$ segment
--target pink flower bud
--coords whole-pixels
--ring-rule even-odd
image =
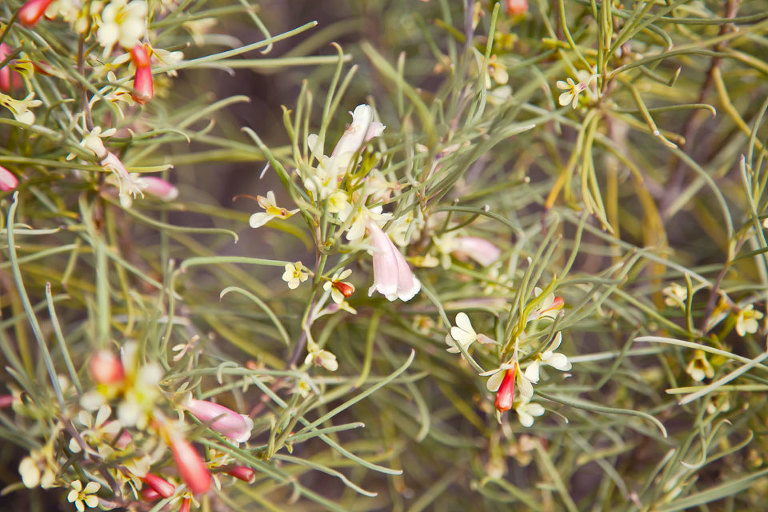
[[[174,494],[175,490],[175,486],[166,480],[152,473],[148,473],[142,480],[148,485],[150,489],[163,498],[168,498]],[[144,493],[142,493],[145,499]]]
[[[207,492],[210,487],[211,481],[211,476],[205,464],[192,445],[185,439],[177,435],[171,435],[170,439],[171,449],[179,474],[186,484],[188,488],[193,494],[197,494]]]
[[[255,475],[255,471],[251,468],[244,466],[235,466],[228,469],[224,472],[245,482],[250,483],[254,480]]]
[[[138,44],[131,49],[131,59],[136,69],[134,84],[134,92],[132,95],[133,99],[139,103],[144,104],[153,98],[153,80],[151,68],[151,62],[148,45]]]
[[[191,499],[189,498],[184,498],[179,509],[179,512],[190,512],[191,506]]]
[[[374,282],[369,291],[369,297],[375,290],[384,295],[388,300],[392,301],[398,298],[404,301],[410,300],[419,291],[421,286],[420,282],[413,274],[404,257],[383,230],[373,221],[369,221],[366,225],[369,237],[369,241],[373,247]]]
[[[12,395],[0,395],[0,409],[8,407],[12,405],[14,399]]]
[[[18,184],[18,180],[11,172],[4,168],[5,167],[0,166],[0,190],[5,191],[12,190],[16,188]]]
[[[120,382],[124,379],[125,375],[123,365],[119,357],[109,350],[101,350],[94,355],[90,362],[89,368],[94,381],[100,384],[112,384]]]
[[[150,487],[147,486],[142,489],[141,494],[143,500],[149,502],[154,501],[160,498],[161,496],[159,493]]]
[[[483,266],[489,266],[498,260],[501,254],[501,250],[489,241],[478,237],[459,237],[454,240],[455,247],[452,252],[460,256],[465,256],[470,258]]]
[[[495,408],[502,413],[511,409],[513,405],[515,380],[515,377],[517,365],[512,368],[507,370],[504,376],[500,386],[496,393],[495,404]]]
[[[28,27],[34,26],[44,14],[46,10],[53,1],[54,0],[28,0],[19,11],[17,18],[20,22]]]
[[[157,177],[151,176],[146,177],[141,177],[137,178],[138,183],[141,190],[164,201],[171,201],[177,198],[179,193],[177,188],[167,181]]]
[[[8,92],[21,86],[21,77],[19,73],[14,71],[12,72],[9,64],[0,69],[0,90]],[[4,60],[11,52],[10,48],[5,42],[0,45],[0,61]]]
[[[527,0],[506,0],[506,6],[507,14],[511,16],[523,14],[528,11],[528,5]]]
[[[207,423],[211,429],[215,430],[231,440],[238,442],[245,442],[250,438],[253,425],[253,420],[249,417],[238,413],[218,404],[208,401],[191,399],[184,405],[189,411],[202,422]]]

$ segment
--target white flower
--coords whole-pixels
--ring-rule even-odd
[[[307,280],[309,276],[300,260],[294,263],[296,264],[286,264],[282,279],[287,282],[290,289],[296,289],[299,285]]]
[[[275,196],[273,191],[268,191],[266,197],[262,196],[257,196],[257,203],[266,211],[255,213],[249,218],[249,223],[252,228],[257,228],[262,226],[274,218],[278,218],[284,220],[290,217],[299,211],[298,209],[290,210],[277,206]]]
[[[110,54],[116,43],[126,49],[134,47],[144,35],[146,31],[148,7],[144,0],[134,0],[129,3],[125,0],[111,0],[101,13],[101,22],[96,35],[98,41],[104,48],[105,57]]]
[[[91,481],[86,485],[84,489],[80,480],[76,480],[71,483],[72,490],[68,494],[67,499],[70,503],[74,503],[79,512],[83,512],[86,506],[90,508],[96,508],[99,503],[98,497],[94,495],[96,494],[102,486],[99,483]]]
[[[501,255],[501,250],[489,241],[482,238],[469,236],[465,237],[458,237],[453,240],[453,254],[459,257],[468,257],[481,265],[486,267],[491,265],[497,261]]]
[[[530,317],[529,320],[535,320],[541,318],[549,318],[554,319],[562,308],[564,307],[564,301],[562,297],[556,296],[552,293],[550,293],[539,303],[537,308]],[[535,297],[539,297],[543,292],[542,288],[536,287],[534,290]]]
[[[561,106],[565,106],[569,104],[575,109],[578,105],[579,100],[581,93],[586,91],[589,96],[589,88],[592,82],[597,78],[597,74],[591,74],[585,70],[579,70],[576,75],[578,82],[571,78],[567,78],[567,81],[558,80],[556,84],[559,89],[566,90],[559,96],[558,101]]]
[[[529,365],[525,371],[525,375],[528,380],[533,383],[538,383],[539,379],[539,369],[540,365],[549,365],[561,371],[569,371],[572,367],[571,363],[565,355],[554,351],[560,346],[562,339],[562,335],[559,331],[555,336],[549,348],[536,356],[533,362]]]
[[[373,110],[369,105],[363,104],[357,106],[353,112],[350,112],[353,117],[352,123],[348,127],[345,132],[339,140],[331,156],[347,154],[354,154],[361,148],[363,144],[371,139],[380,135],[386,127],[379,122],[373,120]]]
[[[351,216],[352,222],[346,234],[347,241],[353,241],[361,239],[365,234],[366,227],[370,221],[379,224],[384,224],[392,215],[388,213],[382,213],[382,207],[380,206],[369,208],[362,204],[355,208],[353,207],[348,210],[339,213],[339,217],[342,222],[346,222]]]
[[[404,257],[383,230],[374,221],[369,221],[366,227],[373,250],[374,281],[368,292],[369,296],[376,290],[391,301],[398,299],[408,301],[418,293],[421,287],[421,283],[413,274]]]
[[[748,333],[753,333],[757,332],[759,325],[758,320],[763,317],[763,312],[755,311],[753,305],[749,303],[749,305],[739,310],[737,314],[735,327],[737,332],[741,337]]]
[[[540,404],[532,403],[529,401],[523,401],[515,407],[521,425],[528,428],[532,426],[534,422],[534,417],[538,417],[544,414],[545,410]]]
[[[329,351],[323,350],[316,346],[312,346],[305,359],[305,364],[312,364],[316,366],[322,366],[327,370],[333,372],[337,370],[339,365],[335,355]]]
[[[448,352],[453,353],[460,353],[459,345],[466,352],[473,342],[477,341],[483,344],[493,344],[496,342],[486,335],[476,333],[468,317],[465,313],[461,312],[456,315],[455,320],[456,325],[450,328],[450,334],[446,335],[445,342],[449,345]]]

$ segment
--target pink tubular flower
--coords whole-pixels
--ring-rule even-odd
[[[137,178],[138,184],[142,191],[147,193],[164,201],[171,201],[177,198],[179,193],[177,188],[169,182],[160,178],[152,176],[142,177]]]
[[[28,0],[21,8],[18,13],[17,19],[23,24],[28,27],[34,26],[44,14],[46,10],[53,1],[54,0]]]
[[[153,491],[158,495],[164,498],[169,498],[175,493],[175,486],[163,478],[151,473],[147,473],[143,479],[143,480],[149,487]],[[149,501],[157,498],[152,496],[152,493],[148,492],[145,496],[143,492],[143,497]]]
[[[465,256],[473,260],[483,266],[489,266],[498,260],[501,254],[501,250],[492,243],[482,238],[476,237],[459,237],[454,240],[455,246],[453,252],[459,255]]]
[[[134,92],[132,95],[133,99],[139,103],[144,104],[153,98],[153,80],[151,66],[151,61],[149,51],[149,46],[145,44],[136,44],[131,50],[131,59],[136,69],[134,84]]]
[[[179,512],[190,512],[191,506],[191,499],[189,498],[184,498],[179,509]]]
[[[21,78],[18,72],[12,71],[10,70],[10,63],[0,69],[0,90],[8,92],[21,86]],[[4,60],[11,52],[10,48],[5,42],[0,45],[0,61]]]
[[[206,493],[209,490],[211,482],[211,476],[205,464],[193,446],[185,439],[177,434],[170,436],[171,449],[179,474],[186,484],[189,490],[194,494]]]
[[[513,368],[508,369],[505,374],[498,390],[497,391],[494,405],[497,410],[502,413],[511,409],[513,405],[515,381],[517,366],[516,363]]]
[[[0,190],[5,191],[12,190],[16,188],[18,184],[18,180],[11,172],[4,168],[5,167],[0,166]]]
[[[253,482],[255,475],[255,471],[251,468],[244,466],[235,466],[226,470],[225,473],[226,473],[245,482],[249,483]]]
[[[154,501],[160,498],[162,496],[158,492],[151,488],[152,487],[147,486],[142,489],[141,494],[143,500],[149,502]]]
[[[92,377],[97,384],[114,384],[122,381],[125,376],[123,364],[118,356],[109,350],[101,350],[94,355],[90,362],[89,367]]]
[[[372,219],[366,225],[370,242],[373,248],[374,282],[369,291],[369,297],[375,290],[384,295],[388,300],[393,301],[398,298],[404,301],[411,300],[419,290],[421,286],[420,282],[413,274],[404,257],[386,234]]]
[[[184,405],[190,412],[202,422],[207,423],[211,429],[215,430],[230,439],[239,443],[247,441],[250,437],[253,426],[253,421],[250,417],[238,413],[228,408],[209,401],[190,399]]]

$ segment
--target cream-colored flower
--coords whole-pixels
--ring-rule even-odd
[[[531,427],[534,422],[534,417],[538,417],[544,415],[545,409],[539,404],[526,400],[519,403],[515,408],[521,425],[527,428]]]
[[[282,276],[282,279],[287,282],[290,289],[296,289],[299,285],[307,280],[309,276],[301,262],[298,261],[293,264],[289,263],[285,265],[285,270]]]
[[[266,197],[260,195],[256,197],[258,204],[266,211],[252,214],[249,220],[249,223],[252,228],[257,228],[262,226],[271,220],[275,218],[283,220],[287,219],[299,211],[298,209],[290,210],[277,206],[275,196],[273,191],[268,191]]]
[[[95,416],[86,411],[80,411],[76,418],[76,423],[86,428],[79,433],[83,441],[90,446],[98,447],[102,444],[109,444],[115,441],[116,438],[122,429],[121,423],[117,421],[108,421],[112,413],[110,406],[105,404],[98,409]],[[79,453],[82,448],[75,438],[71,438],[69,444],[70,450],[74,453]]]
[[[759,329],[759,321],[763,316],[763,312],[755,311],[753,304],[750,304],[745,307],[740,309],[737,314],[735,327],[737,332],[741,337],[748,333],[753,334]]]
[[[101,14],[101,19],[96,36],[98,41],[104,48],[104,56],[108,56],[116,43],[126,49],[133,48],[146,33],[148,8],[146,2],[142,0],[133,0],[129,3],[125,0],[111,0],[104,8]]]
[[[96,494],[102,486],[99,483],[91,481],[83,488],[81,480],[76,480],[71,483],[71,490],[66,498],[70,503],[74,503],[79,512],[84,512],[86,506],[89,508],[96,508],[99,504],[98,497],[94,495]]]
[[[687,298],[687,288],[677,283],[672,283],[661,291],[664,297],[664,303],[671,307],[678,307],[684,310],[685,306],[685,302]]]
[[[488,61],[488,74],[486,77],[486,88],[490,89],[492,85],[491,80],[492,79],[499,85],[504,85],[508,83],[509,77],[506,67],[503,63],[498,60],[497,55],[492,55]]]
[[[552,293],[546,295],[538,305],[535,311],[530,315],[529,320],[530,321],[536,320],[542,318],[549,318],[553,319],[557,316],[559,312],[564,306],[564,301],[562,297],[556,296]],[[540,288],[536,287],[534,290],[535,297],[539,297],[544,291]]]
[[[33,488],[39,486],[43,488],[48,488],[53,487],[56,479],[56,474],[58,468],[53,460],[51,445],[46,445],[40,450],[31,451],[29,456],[23,458],[19,465],[19,473],[22,478],[22,481],[26,488]]]
[[[446,335],[445,342],[450,347],[446,350],[451,353],[461,353],[460,347],[465,351],[476,341],[485,344],[493,344],[495,341],[484,335],[476,333],[469,318],[463,311],[456,315],[455,320],[456,325],[451,327],[450,334]]]
[[[309,347],[309,351],[305,359],[305,364],[310,364],[323,367],[327,370],[333,372],[337,370],[339,365],[336,356],[329,351],[321,349],[315,345]]]
[[[704,351],[700,350],[696,350],[685,371],[694,381],[701,382],[706,378],[710,379],[714,377],[714,370],[712,366],[709,362]]]
[[[26,125],[30,125],[34,124],[36,117],[34,113],[29,109],[39,106],[43,103],[39,100],[34,100],[35,94],[34,92],[30,92],[23,100],[16,100],[7,95],[0,93],[0,103],[9,110],[17,121]]]
[[[533,383],[538,383],[539,379],[539,367],[542,365],[549,365],[561,371],[569,371],[572,366],[566,355],[554,351],[560,346],[562,339],[562,335],[559,331],[555,336],[550,346],[544,351],[536,355],[533,362],[525,369],[525,375],[528,380]]]
[[[565,106],[569,104],[575,109],[578,105],[581,94],[586,91],[589,96],[589,88],[592,82],[597,78],[597,74],[591,74],[585,70],[577,71],[576,80],[570,77],[565,81],[559,80],[556,84],[558,88],[565,91],[559,95],[558,101],[561,106]]]

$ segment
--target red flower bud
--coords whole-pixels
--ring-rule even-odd
[[[29,27],[34,26],[44,14],[46,10],[53,1],[54,0],[28,0],[19,11],[17,18],[21,23]]]
[[[153,80],[151,68],[151,62],[148,45],[136,44],[131,51],[131,59],[136,69],[134,81],[134,92],[132,95],[133,99],[139,103],[144,104],[153,98]]]
[[[332,286],[336,289],[346,298],[350,297],[354,291],[354,287],[350,284],[343,282],[339,281],[334,283],[333,281]]]
[[[250,483],[254,480],[255,475],[255,471],[251,468],[244,466],[234,466],[224,471],[228,474],[245,482]]]
[[[189,498],[184,498],[181,505],[179,509],[179,512],[190,512],[191,506],[191,499]]]
[[[101,350],[94,355],[90,362],[89,368],[94,381],[100,384],[111,384],[121,382],[124,378],[124,369],[121,361],[119,357],[109,350]]]
[[[207,492],[210,487],[211,481],[211,476],[205,464],[191,444],[183,438],[177,435],[170,438],[172,453],[179,473],[190,491],[195,494]]]
[[[150,489],[156,492],[160,497],[167,498],[173,495],[175,491],[175,486],[166,480],[158,476],[148,472],[142,480],[148,485]]]
[[[507,370],[504,376],[500,386],[496,393],[495,408],[502,413],[511,409],[513,405],[515,376],[517,366],[516,365],[512,368]]]
[[[19,73],[11,70],[10,63],[0,69],[0,90],[8,92],[21,86],[21,77]],[[5,42],[0,45],[0,61],[4,60],[11,52],[10,48]]]

